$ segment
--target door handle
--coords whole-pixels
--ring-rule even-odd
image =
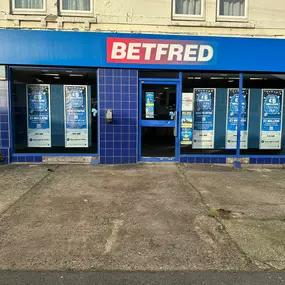
[[[177,111],[175,111],[174,114],[174,125],[173,134],[176,138],[177,136],[177,120],[178,122],[177,117]]]

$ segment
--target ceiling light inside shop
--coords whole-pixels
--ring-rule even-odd
[[[266,78],[250,78],[250,80],[264,80]]]
[[[188,80],[193,79],[194,79],[194,77],[187,77],[187,79],[190,79]]]
[[[223,77],[211,77],[211,80],[218,80],[225,79]]]
[[[85,75],[81,74],[69,74],[69,76],[74,77],[83,77]]]
[[[55,73],[45,73],[42,75],[47,76],[59,76],[59,74]]]
[[[58,79],[57,80],[61,78],[59,77],[54,77],[54,79]]]
[[[234,80],[228,80],[229,84],[230,83],[234,82]]]
[[[168,87],[164,87],[165,90],[168,90],[170,88]]]

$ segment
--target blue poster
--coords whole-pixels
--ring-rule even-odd
[[[181,122],[181,141],[180,139],[181,144],[185,145],[189,145],[192,144],[192,134],[193,116],[193,112],[191,111],[182,111]]]
[[[194,117],[193,140],[193,148],[210,149],[214,148],[214,135],[215,113],[215,97],[216,89],[194,89]]]
[[[154,92],[146,92],[145,95],[145,113],[146,113],[145,117],[149,119],[150,118],[154,118]]]
[[[236,149],[237,141],[237,128],[238,118],[239,96],[239,89],[228,89],[227,106],[227,116],[226,149]],[[248,149],[248,117],[249,111],[248,113],[249,101],[249,90],[244,89],[242,95],[241,108],[242,106],[241,115],[240,138],[240,149]]]
[[[65,115],[65,147],[88,147],[88,123],[87,100],[87,86],[77,85],[64,85],[64,93]]]
[[[284,95],[282,89],[271,89],[273,90],[266,89],[262,89],[262,103],[261,118],[260,149],[281,149],[282,129],[283,99]]]
[[[45,84],[32,84],[26,86],[27,106],[27,115],[28,143],[28,147],[51,147],[51,129],[50,106],[50,86]]]

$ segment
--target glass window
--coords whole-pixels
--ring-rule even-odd
[[[62,10],[65,11],[91,11],[91,0],[62,0]]]
[[[40,10],[44,9],[44,0],[14,0],[14,8],[17,9],[35,9]]]
[[[239,85],[239,75],[230,73],[214,73],[190,72],[192,73],[183,72],[182,91],[181,124],[181,155],[192,154],[211,154],[220,155],[222,154],[235,155],[235,145],[236,138],[234,130],[236,129],[236,114],[233,110],[231,118],[228,116],[229,112],[229,99],[237,97]],[[232,132],[227,132],[227,129],[234,131]],[[236,103],[232,105],[236,108]]]
[[[219,0],[219,16],[241,17],[244,17],[245,15],[245,8],[246,0]]]
[[[285,155],[285,135],[284,114],[285,110],[284,103],[285,74],[252,74],[246,73],[244,76],[243,87],[250,91],[250,95],[248,141],[248,148],[240,150],[242,155]]]
[[[98,137],[97,124],[98,110],[97,105],[96,70],[65,69],[31,69],[19,68],[13,70],[12,74],[13,80],[12,97],[13,127],[13,135],[14,151],[17,153],[63,153],[96,154]]]
[[[202,14],[202,8],[203,0],[174,0],[175,2],[175,14],[178,15],[182,15],[201,16]]]

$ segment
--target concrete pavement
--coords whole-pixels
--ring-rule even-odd
[[[285,208],[285,180],[282,169],[244,169],[240,171],[226,166],[159,164],[140,164],[127,166],[52,165],[16,165],[0,167],[1,186],[0,197],[2,204],[0,219],[0,268],[18,270],[93,270],[140,271],[167,271],[212,270],[227,271],[240,270],[244,271],[281,270],[285,268],[284,260]],[[214,209],[223,209],[231,211],[227,218],[220,216],[210,217],[209,213]]]

